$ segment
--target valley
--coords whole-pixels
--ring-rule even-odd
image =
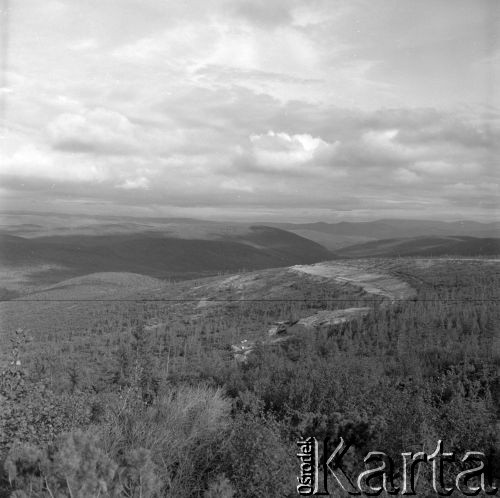
[[[333,253],[313,242],[281,228],[250,225],[208,235],[206,239],[176,238],[140,233],[86,234],[35,236],[4,234],[2,254],[7,296],[0,304],[0,402],[0,456],[9,459],[17,447],[37,452],[66,452],[82,443],[121,469],[141,469],[144,462],[151,461],[150,478],[170,490],[171,495],[191,497],[194,486],[206,489],[222,481],[239,496],[266,496],[270,488],[275,495],[293,496],[296,468],[295,441],[303,435],[343,437],[351,444],[352,459],[346,467],[350,472],[368,448],[377,447],[391,455],[442,439],[447,447],[461,453],[467,448],[483,448],[492,459],[494,476],[499,475],[500,376],[499,308],[500,270],[499,257],[473,257],[459,244],[455,255],[374,256],[401,246],[400,239],[365,242]],[[248,465],[269,465],[270,455],[281,455],[264,481],[246,480],[241,471]],[[438,245],[466,241],[468,236],[438,236]],[[404,240],[417,251],[429,246]],[[0,474],[0,493],[10,485]],[[260,440],[259,453],[250,449],[253,440]],[[422,479],[420,493],[429,492]],[[141,460],[131,460],[140,451]]]

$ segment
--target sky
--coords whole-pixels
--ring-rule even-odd
[[[500,98],[500,1],[489,0],[1,0],[0,125],[0,209],[147,216],[180,216],[226,220],[327,221],[402,218],[491,221],[499,218]]]

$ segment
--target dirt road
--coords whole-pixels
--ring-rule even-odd
[[[370,294],[386,297],[392,302],[399,300],[408,299],[416,295],[416,291],[407,283],[389,274],[378,272],[376,268],[372,269],[369,264],[365,265],[361,264],[357,265],[349,264],[342,262],[330,261],[311,265],[296,265],[289,268],[292,271],[304,273],[315,276],[321,279],[328,279],[340,282],[346,282],[359,287]]]

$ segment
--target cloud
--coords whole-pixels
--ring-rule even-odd
[[[122,183],[118,185],[118,187],[127,190],[137,190],[135,189],[148,190],[150,187],[150,182],[148,178],[143,176],[137,178],[131,179],[127,179]]]
[[[291,23],[293,17],[291,10],[295,2],[288,0],[275,0],[271,3],[265,0],[234,0],[226,3],[230,12],[237,16],[242,18],[253,24],[268,27],[274,27],[280,25]]]
[[[28,190],[34,198],[54,199],[62,196],[136,207],[140,209],[155,205],[155,209],[187,209],[191,206],[204,207],[212,212],[238,209],[261,210],[266,206],[274,212],[304,209],[322,214],[326,210],[370,213],[370,207],[381,216],[390,207],[401,206],[402,212],[432,205],[444,213],[447,206],[472,206],[485,212],[496,208],[492,200],[482,202],[477,188],[461,191],[448,187],[453,184],[478,185],[486,179],[493,184],[497,175],[495,164],[483,161],[483,149],[471,143],[448,147],[445,129],[443,141],[439,140],[440,126],[448,120],[443,112],[418,110],[412,115],[403,110],[369,112],[308,104],[283,104],[245,89],[233,90],[228,101],[226,92],[219,89],[188,92],[167,103],[155,120],[124,120],[112,112],[86,110],[71,114],[69,131],[81,130],[88,147],[78,147],[77,155],[70,149],[39,144],[20,149],[21,135],[14,141],[1,175],[8,189]],[[405,135],[422,128],[422,123],[435,129],[435,140],[405,140]],[[135,149],[126,155],[113,154],[113,147],[124,139],[133,140]],[[462,127],[472,127],[478,116],[456,116]],[[124,127],[110,126],[117,123],[124,123]],[[395,115],[400,116],[395,127]],[[91,136],[96,144],[90,146]]]
[[[86,160],[76,162],[69,160],[63,156],[55,155],[49,150],[30,144],[21,147],[11,154],[6,153],[0,156],[0,175],[5,177],[18,178],[20,182],[25,182],[28,178],[32,180],[42,179],[57,183],[68,182],[97,183],[104,181],[108,178],[108,173],[102,168]]]
[[[315,166],[321,166],[327,158],[334,155],[337,143],[331,144],[326,142],[319,137],[314,137],[308,134],[297,134],[291,135],[284,132],[275,132],[271,130],[266,133],[261,135],[255,134],[249,137],[251,144],[251,154],[254,160],[253,163],[256,168],[265,171],[269,171],[286,172],[292,170],[296,170],[306,165]],[[305,172],[302,168],[302,172],[309,173],[306,168]]]
[[[116,154],[120,155],[132,153],[138,149],[134,128],[130,121],[120,113],[106,109],[98,108],[79,114],[63,113],[56,117],[48,126],[49,137],[54,148],[60,150],[70,152],[80,152],[100,154]]]
[[[396,140],[399,133],[399,129],[387,129],[385,130],[371,130],[363,133],[359,144],[359,148],[364,154],[364,160],[371,162],[405,162],[415,157],[415,150],[405,146]]]
[[[471,176],[480,174],[482,168],[480,165],[472,163],[465,163],[461,164],[453,163],[441,160],[435,161],[417,161],[412,167],[412,169],[425,175],[436,177],[443,176],[456,178],[463,175],[471,177]]]
[[[414,184],[419,183],[422,181],[421,177],[414,172],[409,170],[405,168],[398,168],[394,174],[395,181],[404,184]]]
[[[490,210],[497,214],[500,210],[500,202],[498,196],[500,185],[498,181],[488,183],[484,182],[474,183],[459,182],[446,185],[443,192],[444,197],[453,205],[459,208],[478,208],[482,210]]]
[[[254,192],[254,187],[251,186],[235,179],[227,179],[229,180],[225,180],[221,183],[221,187],[224,189],[237,191],[242,192],[247,192],[251,193]]]
[[[263,213],[286,218],[290,212],[327,217],[338,211],[377,216],[435,208],[435,214],[469,212],[486,217],[495,207],[492,198],[481,200],[481,186],[498,184],[498,157],[500,153],[500,114],[492,67],[500,54],[497,38],[490,33],[490,43],[481,42],[490,23],[484,14],[494,8],[491,2],[456,0],[458,7],[450,10],[440,3],[429,19],[427,3],[331,0],[189,0],[185,2],[158,2],[154,0],[91,1],[49,0],[42,4],[29,0],[10,5],[17,23],[11,23],[6,88],[1,90],[4,106],[0,178],[10,200],[18,193],[20,205],[27,196],[59,207],[68,199],[75,205],[131,209],[203,210],[209,213]]]
[[[85,38],[80,40],[79,40],[72,43],[67,47],[71,50],[73,50],[78,52],[81,51],[92,50],[98,48],[98,43],[95,39],[91,38]]]

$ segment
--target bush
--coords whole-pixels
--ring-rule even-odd
[[[84,432],[77,431],[60,436],[54,445],[43,450],[30,445],[16,443],[10,450],[5,463],[5,467],[9,481],[15,492],[13,496],[33,495],[41,497],[58,497],[69,496],[73,498],[87,498],[95,496],[107,497],[113,496],[116,486],[115,474],[118,466],[98,448],[96,438]]]
[[[204,498],[233,498],[235,495],[235,490],[230,481],[223,475],[219,475],[210,483],[208,488],[204,495]]]
[[[155,470],[155,466],[151,458],[151,452],[143,448],[130,450],[123,458],[124,465],[119,470],[119,480],[122,494],[127,497],[134,498],[155,497],[160,495],[162,483]]]
[[[162,481],[162,490],[167,496],[178,497],[200,496],[214,476],[215,463],[219,457],[218,453],[230,422],[230,403],[223,395],[221,390],[201,386],[195,387],[183,386],[175,389],[171,388],[162,393],[151,404],[143,402],[140,389],[130,390],[112,410],[113,413],[109,422],[100,428],[100,435],[104,449],[122,466],[126,467],[131,460],[137,460],[133,467],[138,469],[139,453],[133,453],[139,448],[146,450],[158,480]]]
[[[251,412],[237,414],[232,423],[231,431],[224,447],[224,452],[222,457],[223,465],[222,470],[230,477],[238,497],[269,497],[286,496],[295,493],[294,485],[296,481],[296,449],[281,436],[281,429],[278,423],[271,418],[261,416]]]

